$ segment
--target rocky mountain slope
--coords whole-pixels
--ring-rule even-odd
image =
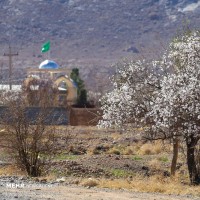
[[[49,55],[40,53],[42,43],[48,40],[51,40],[51,53],[50,58],[58,62],[61,66],[69,68],[76,66],[80,67],[84,78],[89,80],[88,77],[94,77],[95,80],[105,77],[110,73],[110,65],[117,62],[124,57],[133,57],[138,56],[155,57],[163,50],[163,46],[174,36],[183,25],[183,21],[188,21],[190,26],[199,28],[200,22],[200,1],[196,0],[104,0],[0,0],[0,55],[8,51],[8,44],[10,43],[14,51],[19,51],[19,56],[14,58],[15,68],[19,69],[38,66],[41,61],[49,57]],[[8,57],[0,57],[0,58],[5,74],[4,78],[6,77],[7,61]],[[26,73],[18,71],[17,76],[24,76]]]

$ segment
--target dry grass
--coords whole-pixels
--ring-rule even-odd
[[[150,161],[149,160],[148,164],[151,168],[157,170],[161,169],[161,163],[158,159],[154,159]]]
[[[173,178],[175,179],[165,178],[164,177],[157,175],[159,176],[155,176],[148,178],[143,179],[145,178],[137,177],[133,179],[135,180],[129,181],[131,180],[117,179],[111,180],[103,179],[99,181],[99,183],[98,187],[104,188],[119,189],[127,189],[139,192],[149,192],[154,193],[154,192],[158,193],[171,194],[184,195],[188,195],[190,194],[200,196],[200,186],[193,187],[188,184],[181,184],[179,179]]]
[[[116,147],[112,147],[114,148],[109,149],[107,153],[110,154],[120,155],[121,154],[121,150]]]
[[[122,135],[122,134],[116,132],[112,132],[114,133],[110,133],[112,134],[110,135],[113,140],[116,140],[121,139]]]
[[[153,150],[154,154],[158,154],[162,152],[163,148],[163,146],[161,142],[162,141],[156,141],[154,145],[154,146]]]
[[[129,147],[125,147],[125,149],[123,151],[123,155],[133,155],[137,152],[136,151],[134,146],[127,146]]]
[[[20,168],[15,165],[6,165],[8,166],[0,167],[0,176],[5,176],[3,175],[10,176],[16,176],[14,175],[18,176],[18,175],[22,176],[26,175],[26,173],[20,169]]]
[[[86,179],[81,182],[81,185],[85,187],[94,187],[98,185],[99,185],[99,181],[95,179],[89,178],[90,179]]]
[[[143,144],[140,148],[138,152],[140,155],[149,155],[158,154],[162,152],[162,143],[158,141],[154,143],[155,144],[149,143]]]
[[[99,153],[99,151],[94,147],[92,148],[87,149],[87,154],[90,155],[98,155]]]
[[[98,142],[97,145],[92,146],[92,147],[87,149],[87,154],[90,155],[96,155],[108,152],[112,147],[111,145],[107,144],[102,145],[98,145]]]
[[[139,152],[137,152],[141,155],[149,155],[153,154],[153,150],[152,147],[154,147],[150,144],[145,144],[141,146]]]
[[[41,181],[50,182],[57,180],[58,178],[59,177],[54,174],[49,174],[47,175],[36,177],[31,177],[32,180],[38,182],[43,182]]]

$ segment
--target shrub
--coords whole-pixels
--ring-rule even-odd
[[[149,155],[154,154],[152,147],[152,145],[150,144],[145,144],[141,146],[139,152],[140,155]]]
[[[107,152],[110,154],[120,155],[121,154],[119,149],[118,149],[114,147]]]
[[[85,187],[91,187],[89,188],[97,186],[99,184],[97,180],[90,178],[86,180],[85,180],[80,184]]]

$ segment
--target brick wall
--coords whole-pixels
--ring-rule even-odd
[[[97,125],[98,121],[101,119],[102,111],[98,108],[71,108],[70,113],[70,125],[73,126],[83,125],[88,126],[93,126]]]

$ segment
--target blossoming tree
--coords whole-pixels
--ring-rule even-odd
[[[154,119],[154,123],[155,123],[152,127],[157,134],[164,133],[170,130],[171,136],[175,137],[179,137],[184,139],[187,147],[187,161],[190,179],[192,184],[200,184],[200,174],[198,174],[197,166],[195,158],[195,149],[197,144],[200,139],[200,32],[194,32],[185,35],[174,40],[170,46],[170,50],[166,58],[165,63],[166,67],[172,67],[173,65],[174,72],[164,77],[161,83],[161,90],[154,95],[155,98],[153,102],[152,109],[148,114],[150,116]],[[164,130],[161,133],[160,130]]]
[[[145,125],[149,127],[148,131],[151,130],[151,137],[154,138],[168,139],[173,138],[184,138],[187,148],[187,161],[190,180],[192,184],[200,184],[200,174],[198,174],[195,158],[195,148],[200,138],[200,33],[196,31],[185,34],[181,37],[176,38],[170,45],[169,50],[163,57],[162,62],[155,62],[151,65],[141,61],[127,63],[119,69],[116,77],[112,79],[114,90],[106,94],[102,99],[103,118],[100,122],[100,126],[111,127],[112,125],[123,126],[131,122],[135,122],[139,125]]]
[[[155,61],[153,65],[144,61],[139,61],[135,62],[125,62],[117,68],[116,76],[112,77],[113,90],[102,97],[101,101],[103,113],[103,119],[99,122],[99,126],[108,128],[113,126],[124,127],[127,123],[134,122],[139,125],[142,119],[148,111],[150,106],[152,97],[152,93],[156,90],[160,88],[159,81],[159,77],[161,73],[162,69],[157,66]]]

